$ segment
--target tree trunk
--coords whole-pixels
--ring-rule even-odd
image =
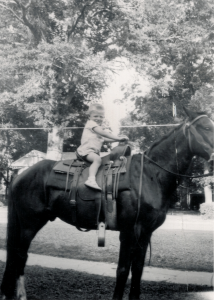
[[[204,189],[205,199],[205,203],[212,203],[212,189],[210,184],[209,184],[205,186]],[[204,167],[204,174],[210,173],[209,172],[209,165],[205,160]]]
[[[62,159],[63,145],[63,131],[61,126],[54,126],[51,131],[48,135],[48,141],[47,154],[46,158],[48,159],[55,160],[60,160]]]

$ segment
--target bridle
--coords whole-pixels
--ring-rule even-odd
[[[171,174],[179,177],[192,178],[197,178],[204,177],[213,176],[213,172],[201,175],[192,176],[186,175],[181,174],[170,171],[161,166],[153,160],[150,158],[143,152],[142,155],[143,156],[148,160],[160,168],[167,172]],[[184,136],[187,138],[189,147],[191,152],[192,152],[191,137],[190,138],[191,125],[193,124],[199,119],[203,117],[209,118],[205,115],[200,115],[198,116],[190,122],[187,122],[187,120],[184,124],[183,129]],[[143,168],[143,166],[141,166],[141,171]]]
[[[197,121],[199,119],[203,117],[209,118],[205,115],[200,115],[194,119],[190,122],[188,122],[186,121],[183,127],[183,132],[185,137],[187,138],[189,146],[190,151],[193,152],[192,149],[190,134],[191,129],[191,125]]]

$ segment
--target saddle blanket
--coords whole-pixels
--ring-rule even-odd
[[[85,186],[84,182],[88,179],[89,173],[89,165],[83,162],[76,160],[75,161],[69,160],[61,161],[56,164],[52,170],[50,174],[47,182],[47,186],[55,189],[62,190],[67,192],[71,191],[72,184],[74,177],[75,172],[77,168],[82,168],[81,172],[79,176],[77,191],[78,195],[84,200],[93,200],[96,192],[100,193],[100,191],[96,191],[95,189]],[[115,161],[109,170],[109,164],[104,162],[99,169],[96,178],[98,184],[103,190],[110,181],[110,180],[106,179],[110,176],[113,180],[112,184],[112,188],[117,176],[117,172],[119,169],[118,165],[122,162]],[[127,160],[125,166],[122,168],[120,168],[120,173],[117,187],[119,192],[125,190],[130,190],[130,168],[132,156],[126,158]],[[103,175],[107,175],[106,177]]]

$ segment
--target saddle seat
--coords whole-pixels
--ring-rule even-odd
[[[117,167],[118,165],[118,159],[119,161],[121,157],[127,157],[131,156],[131,148],[129,145],[120,143],[119,145],[112,149],[112,151],[107,155],[103,157],[102,158],[102,162],[101,167],[106,165],[110,163],[110,162],[114,162],[114,166],[113,164],[112,167]],[[75,168],[78,167],[82,166],[84,163],[85,167],[89,167],[91,162],[87,162],[82,160],[77,156],[78,157],[74,160],[67,160],[59,161],[54,167],[55,172],[62,173],[67,173],[68,171],[68,166],[70,166],[70,168],[69,173],[73,174],[75,172]]]

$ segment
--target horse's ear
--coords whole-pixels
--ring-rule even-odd
[[[184,105],[183,107],[184,111],[188,117],[190,121],[197,117],[198,116],[197,113],[194,112],[189,109],[187,109]]]
[[[206,112],[195,112],[189,109],[187,109],[184,105],[183,108],[190,121],[194,119],[200,115],[204,115],[205,114],[206,116]]]

